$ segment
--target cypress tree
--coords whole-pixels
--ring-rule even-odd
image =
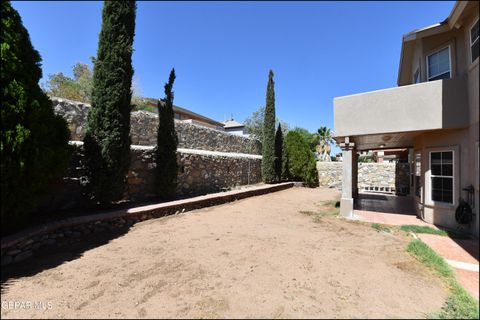
[[[159,197],[163,200],[169,200],[174,198],[177,184],[177,175],[178,169],[176,153],[178,142],[177,134],[175,130],[173,104],[174,94],[172,90],[175,77],[175,71],[173,68],[170,74],[168,83],[166,83],[164,87],[165,91],[165,99],[163,104],[159,99],[158,105],[159,117],[159,123],[157,137],[156,160],[156,178],[157,190]]]
[[[282,129],[280,124],[278,124],[277,130],[275,136],[275,170],[276,178],[277,182],[282,180],[282,175],[283,153],[283,134]]]
[[[136,6],[135,1],[105,1],[102,14],[102,27],[99,36],[98,49],[94,67],[91,108],[88,115],[86,132],[84,140],[88,181],[88,197],[101,205],[107,205],[113,201],[121,199],[126,185],[126,181],[130,160],[130,134],[131,88],[133,72],[132,59]]]
[[[70,134],[65,121],[62,117],[54,114],[51,101],[41,89],[38,83],[42,76],[40,55],[32,46],[28,32],[23,25],[19,14],[8,1],[2,1],[0,5],[1,11],[1,69],[0,73],[1,101],[1,135],[0,140],[1,166],[1,219],[2,233],[9,232],[26,224],[30,215],[35,207],[35,201],[40,194],[47,190],[50,183],[59,178],[68,165],[70,150],[68,143]]]
[[[272,183],[276,181],[275,166],[275,97],[274,88],[273,71],[269,70],[269,77],[267,86],[265,114],[263,132],[263,143],[262,148],[263,152],[262,163],[262,178],[265,183]]]

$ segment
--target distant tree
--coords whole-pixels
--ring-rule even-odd
[[[331,143],[335,143],[330,129],[324,126],[321,126],[317,131],[316,136],[318,137],[317,150],[320,156],[320,160],[325,161],[330,161],[331,159],[330,155],[331,149]]]
[[[130,161],[130,134],[131,89],[133,72],[132,63],[133,40],[134,36],[136,5],[134,1],[105,1],[103,6],[101,31],[99,37],[98,49],[94,67],[92,98],[92,106],[88,114],[86,131],[84,143],[88,181],[88,196],[95,202],[102,205],[107,205],[112,202],[121,199],[126,185],[126,178]]]
[[[275,101],[274,82],[273,77],[274,75],[272,69],[269,72],[269,77],[267,86],[265,114],[263,126],[263,139],[262,150],[263,154],[262,159],[262,178],[265,183],[272,183],[276,181],[275,168]]]
[[[262,105],[258,110],[254,111],[244,122],[246,132],[252,136],[260,141],[263,141],[263,123],[265,116],[265,109]],[[281,125],[282,130],[284,137],[289,130],[289,126],[287,122],[283,121],[276,117],[275,126]]]
[[[68,164],[71,149],[68,147],[69,133],[65,120],[60,116],[54,114],[51,102],[48,97],[41,89],[38,83],[42,76],[40,55],[32,46],[28,32],[23,25],[19,14],[8,1],[2,1],[0,5],[1,11],[1,34],[0,38],[1,54],[0,86],[1,94],[1,135],[0,140],[1,170],[1,226],[2,234],[13,231],[26,225],[35,207],[35,203],[39,195],[47,191],[50,184],[61,176]]]
[[[277,181],[281,181],[282,179],[282,175],[283,153],[283,134],[282,129],[280,123],[277,128],[276,134],[275,137],[275,172]]]
[[[168,82],[164,85],[165,93],[165,99],[163,104],[159,99],[158,103],[159,123],[157,136],[156,159],[156,176],[157,192],[160,198],[164,200],[169,200],[174,198],[177,184],[177,176],[178,168],[176,152],[177,150],[178,140],[175,128],[174,119],[173,104],[174,94],[172,90],[175,77],[175,70],[172,68]]]
[[[89,103],[90,103],[91,99],[93,76],[93,72],[88,64],[78,63],[73,66],[73,78],[66,76],[61,72],[48,75],[49,79],[46,83],[45,90],[48,95]]]
[[[298,131],[293,130],[288,133],[285,138],[285,149],[284,154],[286,155],[288,162],[288,171],[290,178],[296,181],[302,181],[311,186],[318,186],[318,175],[315,158],[313,153],[310,149],[308,144]]]

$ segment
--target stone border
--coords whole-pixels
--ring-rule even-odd
[[[32,250],[35,250],[42,245],[35,246],[35,242],[41,241],[44,244],[53,244],[58,235],[49,239],[48,235],[65,228],[84,229],[90,224],[94,227],[107,221],[112,222],[114,226],[124,225],[127,220],[131,220],[130,226],[136,222],[202,208],[222,204],[249,197],[284,190],[295,186],[295,182],[287,182],[271,185],[263,185],[241,190],[236,190],[211,194],[180,200],[126,209],[122,209],[103,213],[69,218],[64,219],[29,228],[12,235],[1,238],[2,266],[13,262],[18,262],[32,256]],[[81,232],[66,230],[61,236],[70,236],[77,238],[81,236]],[[103,227],[100,231],[104,231]]]

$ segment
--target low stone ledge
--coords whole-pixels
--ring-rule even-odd
[[[82,235],[128,225],[132,225],[136,222],[202,208],[221,204],[249,197],[287,189],[292,187],[296,184],[292,182],[287,182],[278,184],[257,186],[247,189],[222,192],[186,199],[126,209],[117,210],[103,213],[83,216],[68,218],[38,226],[28,228],[18,233],[1,238],[1,262],[2,266],[25,260],[33,255],[33,251],[44,245],[55,245],[58,238],[70,238],[78,240]]]

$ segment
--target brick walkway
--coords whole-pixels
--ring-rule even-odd
[[[479,279],[479,244],[477,240],[467,240],[453,239],[449,237],[427,234],[417,234],[418,237],[446,260],[453,268],[457,274],[457,278],[461,285],[465,288],[475,297],[479,300],[479,288],[480,284]]]

